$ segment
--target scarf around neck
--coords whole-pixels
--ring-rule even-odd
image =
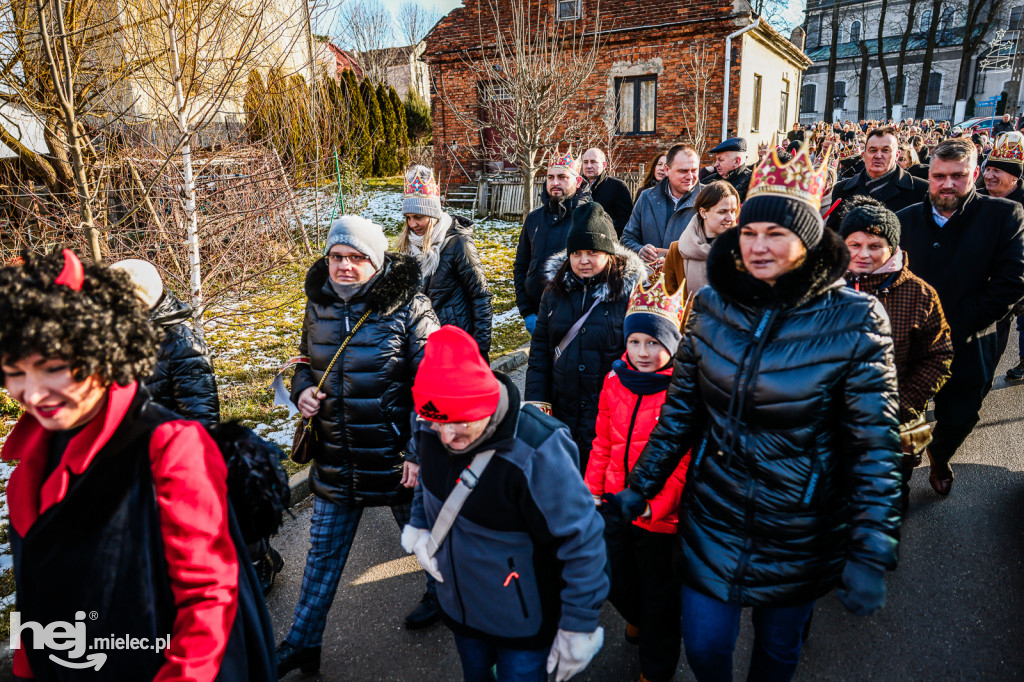
[[[430,243],[424,248],[424,236],[416,234],[410,230],[408,236],[411,253],[421,265],[422,275],[424,281],[428,280],[434,273],[438,266],[440,258],[440,246],[444,240],[453,221],[450,215],[445,211],[430,232]]]
[[[613,362],[612,369],[624,387],[631,392],[639,396],[652,395],[667,390],[672,375],[659,372],[641,372],[635,369],[622,358]]]

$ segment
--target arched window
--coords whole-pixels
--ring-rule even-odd
[[[927,9],[922,12],[921,17],[919,24],[919,29],[922,31],[927,31],[930,27],[932,19],[932,9]]]
[[[861,37],[861,22],[857,21],[853,21],[850,26],[849,33],[850,42],[858,42]]]
[[[808,83],[803,86],[801,93],[801,105],[800,107],[801,113],[811,113],[816,111],[816,96],[817,88],[816,84]]]
[[[936,105],[940,104],[940,97],[943,77],[941,73],[932,71],[930,75],[927,91],[926,105]]]

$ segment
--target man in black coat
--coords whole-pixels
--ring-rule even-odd
[[[948,495],[954,478],[949,462],[978,421],[981,404],[991,387],[1001,348],[1005,347],[1008,324],[998,325],[1024,296],[1024,209],[1016,202],[977,194],[973,186],[978,176],[976,150],[969,139],[953,138],[942,142],[932,153],[928,200],[898,212],[902,228],[901,246],[914,262],[914,272],[936,289],[953,335],[954,356],[949,379],[935,397],[935,437],[928,451],[931,461],[930,483],[939,495]]]
[[[1008,199],[1024,206],[1024,190],[1021,186],[1021,178],[1024,173],[1024,135],[1015,131],[998,136],[992,152],[987,161],[983,175],[985,188],[980,190],[979,194]],[[1012,381],[1024,380],[1024,314],[1017,314],[1016,325],[1019,334],[1018,345],[1019,363],[1007,371],[1006,378]],[[1007,319],[1002,323],[1008,327],[1011,321]],[[1022,307],[1018,305],[1016,312],[1020,313]],[[1005,335],[1008,342],[1008,330]]]
[[[572,222],[571,217],[576,207],[592,200],[590,185],[579,173],[579,166],[570,153],[555,158],[548,167],[546,181],[541,197],[542,205],[527,215],[520,235],[513,267],[513,276],[517,307],[529,333],[533,334],[542,294],[546,286],[543,270],[544,265],[551,256],[565,248],[565,240]]]
[[[863,154],[864,167],[862,171],[836,184],[833,190],[832,199],[845,199],[857,195],[866,195],[882,203],[892,211],[897,212],[925,199],[928,192],[928,182],[912,176],[898,165],[899,153],[898,135],[893,127],[874,128],[868,135]],[[829,227],[837,227],[838,213],[834,211],[829,220]]]
[[[745,199],[752,175],[752,167],[744,164],[744,156],[747,150],[746,140],[742,138],[730,138],[711,149],[709,153],[715,155],[714,167],[715,171],[706,177],[702,184],[706,185],[717,180],[724,180],[730,183],[738,192],[741,204]]]
[[[1000,122],[996,122],[992,129],[993,136],[997,136],[1003,133],[1012,131],[1015,129],[1010,114],[1004,114]]]
[[[589,182],[593,201],[601,205],[612,219],[616,235],[621,238],[623,230],[632,213],[633,205],[633,199],[627,186],[622,180],[607,175],[607,159],[603,151],[597,148],[590,148],[582,155],[582,170],[584,178]]]

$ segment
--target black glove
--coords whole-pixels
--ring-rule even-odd
[[[850,560],[846,563],[842,576],[842,581],[844,588],[836,594],[847,610],[856,615],[867,616],[872,614],[884,605],[886,589],[884,579],[885,570],[869,565]]]
[[[647,509],[648,503],[642,496],[628,487],[614,495],[606,492],[602,497],[605,507],[609,512],[627,521],[632,522],[643,514]]]

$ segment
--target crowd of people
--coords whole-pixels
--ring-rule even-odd
[[[1024,135],[1011,129],[989,144],[927,120],[891,125],[795,126],[785,141],[750,158],[743,138],[722,140],[707,167],[694,148],[679,144],[654,156],[637,194],[610,174],[603,150],[554,154],[547,167],[540,206],[525,217],[513,265],[516,305],[531,339],[524,389],[490,366],[492,301],[469,220],[446,212],[431,169],[415,165],[404,175],[403,228],[392,248],[380,224],[349,214],[331,222],[324,253],[305,274],[306,305],[290,397],[310,429],[310,544],[290,628],[276,643],[262,599],[283,563],[266,538],[242,538],[221,452],[207,428],[220,420],[209,352],[186,324],[190,309],[165,290],[153,264],[132,260],[105,267],[62,250],[0,269],[0,379],[26,411],[3,447],[4,459],[21,460],[7,487],[18,609],[23,620],[75,622],[77,612],[99,611],[101,621],[81,623],[87,633],[154,637],[171,632],[166,650],[111,654],[109,679],[260,680],[320,669],[325,625],[365,508],[390,506],[404,548],[424,568],[424,593],[404,623],[413,630],[443,621],[452,631],[466,681],[568,679],[585,668],[605,642],[599,611],[608,600],[628,623],[622,636],[636,645],[642,681],[673,680],[682,654],[698,681],[730,680],[742,608],[751,606],[755,635],[748,680],[786,681],[795,674],[816,601],[834,590],[850,612],[869,616],[885,604],[885,572],[894,569],[911,476],[927,459],[929,484],[939,497],[952,493],[954,456],[975,425],[1024,293]],[[28,629],[15,653],[16,676],[78,679],[46,653],[44,639]],[[1020,362],[1007,378],[1024,379],[1024,334]]]

